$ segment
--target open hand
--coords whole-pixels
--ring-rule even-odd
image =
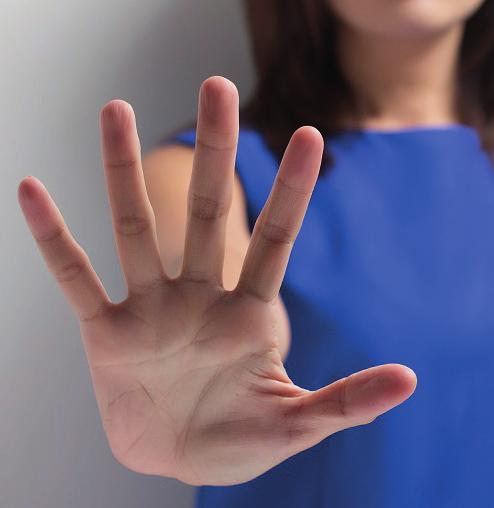
[[[130,469],[143,473],[173,477],[190,484],[228,485],[249,481],[291,456],[344,429],[369,422],[409,397],[416,387],[415,373],[403,365],[389,364],[366,369],[313,392],[293,384],[283,366],[273,306],[281,285],[292,246],[302,223],[320,168],[324,139],[315,128],[303,126],[294,133],[287,148],[270,195],[256,223],[237,287],[229,292],[222,287],[225,223],[231,199],[238,124],[222,116],[225,106],[238,99],[234,84],[218,76],[209,78],[201,85],[196,147],[188,200],[188,219],[182,273],[170,279],[160,258],[153,211],[147,196],[141,163],[140,147],[133,110],[127,102],[113,99],[101,111],[102,150],[118,253],[128,288],[128,297],[120,303],[111,302],[83,249],[74,241],[58,209],[41,182],[28,176],[19,184],[19,202],[40,250],[78,319],[103,426],[115,458]]]

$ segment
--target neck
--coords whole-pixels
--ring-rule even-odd
[[[431,125],[459,123],[458,104],[457,69],[459,52],[463,33],[463,25],[458,25],[439,34],[427,37],[415,38],[387,38],[380,36],[357,33],[346,27],[341,29],[339,40],[340,52],[343,71],[357,98],[358,123],[359,127],[380,128],[396,128],[414,125]]]

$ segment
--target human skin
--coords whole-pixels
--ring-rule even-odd
[[[147,195],[134,112],[126,101],[112,100],[101,111],[102,154],[118,252],[129,293],[123,302],[112,303],[81,246],[76,243],[51,197],[38,178],[27,177],[19,184],[18,199],[43,258],[77,316],[103,426],[115,458],[128,468],[141,473],[173,477],[194,485],[232,485],[255,478],[275,465],[336,432],[369,422],[409,398],[416,386],[416,375],[404,365],[392,364],[371,367],[313,391],[294,385],[283,367],[279,317],[275,305],[290,254],[316,183],[323,147],[322,137],[314,127],[304,126],[293,133],[269,197],[255,225],[236,287],[225,290],[222,277],[225,249],[225,223],[231,203],[235,152],[238,136],[238,93],[232,82],[215,75],[201,84],[196,148],[189,192],[187,226],[182,267],[178,276],[170,277],[159,251],[154,210]],[[464,18],[441,28],[412,10],[413,24],[410,19],[410,38],[395,34],[394,47],[388,48],[392,34],[366,30],[357,24],[340,30],[346,73],[368,103],[377,111],[365,123],[377,127],[454,121],[454,70]],[[340,0],[340,9],[375,6],[383,13],[389,2]],[[473,2],[458,2],[466,16]],[[388,89],[382,90],[381,72],[385,70]],[[416,107],[426,97],[431,109]],[[386,69],[375,70],[378,62],[387,62]],[[403,98],[410,98],[411,107],[402,107]],[[357,54],[365,65],[356,66]],[[427,22],[418,26],[419,17]],[[439,97],[446,91],[448,100]]]
[[[355,32],[368,37],[375,36],[384,37],[394,41],[406,39],[422,40],[430,36],[437,36],[460,25],[482,5],[486,0],[330,0],[324,0],[328,6],[346,28],[350,28]]]
[[[409,397],[416,387],[416,375],[405,366],[393,364],[371,367],[313,392],[293,384],[283,366],[279,348],[274,304],[293,244],[309,202],[321,162],[323,141],[319,131],[306,125],[295,132],[287,148],[270,196],[255,226],[237,286],[232,290],[223,289],[221,277],[224,249],[224,227],[233,177],[232,155],[239,130],[234,113],[239,104],[235,85],[216,75],[202,83],[196,161],[190,185],[189,218],[182,270],[178,277],[169,278],[160,259],[153,210],[146,195],[135,116],[128,102],[113,99],[101,111],[102,150],[118,253],[129,293],[124,302],[112,303],[82,248],[74,240],[53,200],[39,180],[30,176],[20,182],[18,197],[30,229],[47,264],[78,318],[102,422],[113,454],[123,465],[136,472],[173,477],[193,485],[229,485],[249,481],[287,458],[311,446],[335,432],[369,422]]]
[[[339,20],[338,31],[339,50],[344,73],[359,99],[361,115],[358,126],[374,129],[397,129],[420,125],[442,125],[456,123],[460,120],[457,109],[458,83],[456,78],[460,47],[466,20],[485,2],[478,0],[326,0],[328,7]]]

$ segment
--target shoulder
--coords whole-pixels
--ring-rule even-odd
[[[185,197],[187,193],[193,169],[195,144],[195,130],[187,129],[165,138],[156,144],[142,156],[142,162],[148,193],[154,194],[159,193],[162,199],[165,194],[170,199],[180,196]],[[243,182],[237,170],[235,170],[232,204],[233,215],[238,214],[247,209],[247,198]]]
[[[262,135],[257,129],[246,125],[241,125],[239,131],[237,151],[237,158],[253,157],[271,155],[270,151],[266,144]],[[155,148],[161,150],[170,147],[174,149],[178,146],[185,147],[194,148],[196,139],[196,128],[191,126],[179,129],[162,138],[156,143]]]
[[[278,162],[268,147],[259,131],[247,126],[240,126],[235,163],[236,184],[248,190],[249,194],[261,185],[261,187],[270,186],[276,173]],[[146,153],[146,165],[151,166],[168,167],[185,166],[185,170],[191,172],[196,138],[196,131],[194,127],[188,127],[176,131],[159,140],[150,152]]]

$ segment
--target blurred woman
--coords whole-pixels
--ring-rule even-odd
[[[197,123],[176,130],[141,160],[134,113],[127,103],[114,99],[103,108],[101,116],[103,154],[118,251],[130,294],[123,302],[112,303],[83,252],[67,230],[59,211],[40,182],[30,176],[20,183],[19,199],[40,249],[78,316],[102,420],[114,457],[134,471],[177,478],[200,488],[197,508],[297,507],[358,508],[492,506],[490,483],[494,470],[493,418],[494,312],[494,129],[494,4],[477,0],[248,0],[246,4],[258,77],[253,95],[240,112],[235,84],[216,75],[201,85]]]

